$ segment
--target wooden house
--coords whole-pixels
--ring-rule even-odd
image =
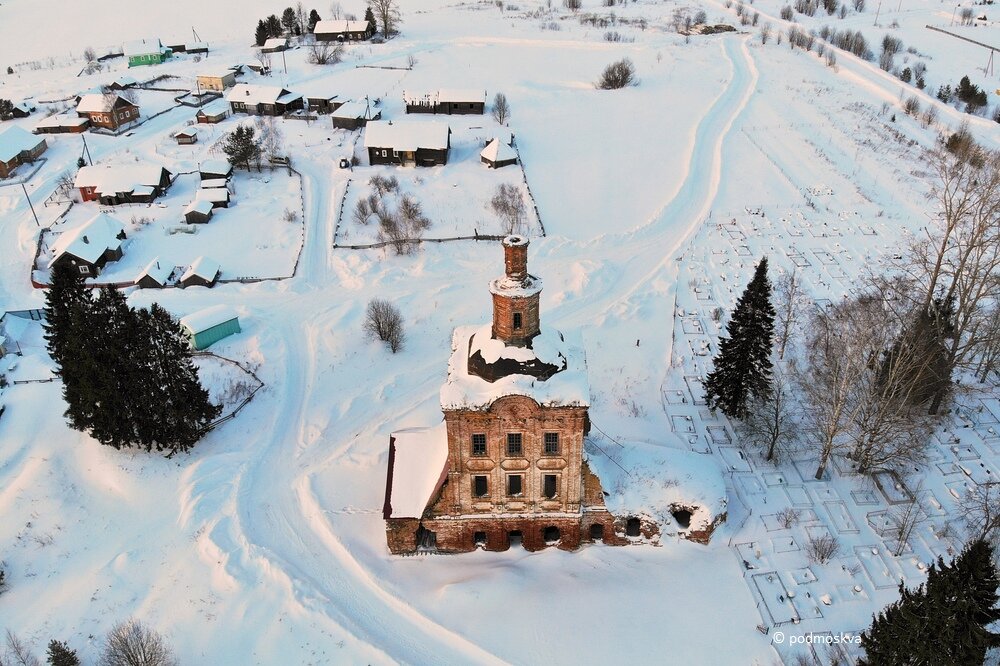
[[[167,283],[173,271],[174,266],[162,261],[157,257],[152,260],[134,279],[134,285],[140,288],[163,288]]]
[[[226,98],[230,105],[233,113],[239,113],[257,115],[279,116],[291,111],[303,109],[303,96],[280,87],[274,86],[264,86],[241,83],[235,86],[229,93]]]
[[[12,126],[0,132],[0,178],[8,178],[20,164],[33,162],[48,148],[45,139],[35,136],[18,126]]]
[[[364,127],[370,120],[379,120],[381,116],[381,110],[374,107],[367,101],[349,101],[341,105],[331,113],[332,127],[352,130]]]
[[[197,199],[187,206],[184,212],[185,222],[189,224],[204,224],[210,221],[214,208],[213,202],[203,199]]]
[[[196,350],[202,350],[227,337],[241,332],[237,313],[231,307],[224,305],[218,305],[184,316],[179,323],[189,336],[192,347]]]
[[[485,91],[473,89],[441,89],[434,93],[418,93],[404,92],[404,102],[406,106],[406,113],[442,114],[449,115],[482,115],[485,110]]]
[[[82,225],[72,230],[63,232],[52,245],[53,257],[49,264],[50,269],[59,264],[68,263],[77,268],[80,274],[89,277],[96,277],[108,262],[119,260],[123,255],[122,248],[125,237],[124,224],[119,220],[107,214],[99,213]]]
[[[375,34],[375,27],[371,22],[354,20],[321,20],[315,26],[314,33],[317,41],[336,41],[343,42],[368,40]]]
[[[139,120],[139,106],[119,95],[114,93],[105,94],[97,93],[89,93],[81,96],[76,107],[76,111],[79,116],[87,118],[92,126],[115,130],[122,126]]]
[[[321,114],[327,114],[339,108],[344,102],[337,99],[338,95],[326,93],[320,93],[308,94],[304,95],[305,107],[311,112]]]
[[[212,287],[217,281],[221,273],[220,265],[215,261],[204,256],[200,256],[194,262],[184,273],[180,279],[180,283],[183,287],[198,286]]]
[[[216,91],[221,92],[228,88],[233,87],[236,83],[236,72],[232,70],[224,70],[222,71],[206,73],[197,75],[197,85],[200,91]]]
[[[111,90],[123,90],[133,88],[138,86],[139,82],[136,78],[129,75],[121,75],[107,86]]]
[[[12,105],[11,116],[13,118],[23,118],[27,117],[32,113],[36,111],[36,106],[32,103],[28,101],[22,101]]]
[[[35,127],[33,132],[37,134],[80,133],[84,133],[90,125],[89,117],[82,117],[78,115],[68,114],[61,114],[59,115],[53,115],[43,119]]]
[[[228,208],[230,201],[230,194],[227,188],[221,188],[217,187],[207,188],[202,187],[196,194],[195,200],[210,203],[213,208]]]
[[[198,134],[196,130],[192,128],[185,128],[174,133],[173,136],[178,145],[188,145],[197,143],[198,139]]]
[[[276,37],[267,39],[264,44],[260,47],[262,53],[270,53],[279,52],[287,50],[288,40],[285,38],[280,38]]]
[[[143,39],[128,41],[123,46],[123,52],[128,61],[128,67],[142,66],[160,64],[170,57],[172,50],[164,46],[158,38]]]
[[[196,122],[204,124],[214,124],[222,121],[229,116],[230,108],[226,100],[218,99],[200,108],[196,114]]]
[[[231,177],[233,173],[233,168],[231,163],[225,159],[209,159],[200,163],[199,168],[199,173],[201,181],[221,179],[228,181]]]
[[[501,138],[493,138],[480,153],[482,163],[486,164],[491,168],[499,168],[517,163],[518,159],[517,153],[509,144],[504,142]]]
[[[365,128],[364,145],[368,152],[370,164],[395,164],[415,166],[430,166],[446,164],[450,149],[450,128],[446,123],[434,121],[406,121],[393,123],[392,121],[370,121]]]
[[[83,202],[96,200],[105,205],[117,205],[127,203],[147,203],[152,201],[168,189],[171,183],[171,172],[160,165],[142,164],[113,166],[107,165],[84,166],[78,172],[73,185],[79,190]]]

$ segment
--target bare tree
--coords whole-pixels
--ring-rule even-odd
[[[91,63],[97,61],[95,50],[89,46],[84,49],[83,54],[84,59],[87,63]]]
[[[338,42],[320,41],[316,41],[309,45],[307,59],[309,63],[319,65],[336,64],[342,61],[345,46]]]
[[[308,27],[309,23],[308,18],[309,14],[302,2],[300,1],[296,3],[295,9],[296,19],[301,34],[305,36],[308,32]]]
[[[508,235],[520,231],[526,212],[526,208],[523,197],[519,189],[513,184],[504,183],[499,185],[490,203],[493,210],[501,219],[503,226],[503,231]]]
[[[40,660],[30,652],[29,647],[15,634],[9,629],[6,630],[7,660],[0,660],[0,663],[8,663],[12,666],[41,666]]]
[[[891,510],[888,517],[890,522],[889,536],[896,543],[892,553],[898,558],[904,553],[914,530],[927,520],[927,516],[918,502],[918,498],[922,493],[922,489],[918,488],[913,494],[909,501]]]
[[[772,461],[779,457],[784,450],[788,448],[795,438],[795,423],[792,412],[791,389],[788,377],[783,369],[777,363],[772,370],[772,391],[761,399],[753,400],[749,405],[746,419],[737,422],[737,429],[742,439],[753,443],[766,451],[765,460]]]
[[[804,295],[800,277],[796,266],[790,273],[786,272],[777,278],[774,285],[775,297],[775,341],[778,352],[778,358],[783,360],[787,345],[799,320],[801,305]]]
[[[269,159],[282,156],[283,148],[283,136],[280,128],[272,116],[255,116],[254,123],[257,130],[258,140],[261,152]]]
[[[623,59],[610,64],[606,67],[598,81],[594,84],[596,88],[605,90],[621,88],[638,85],[639,81],[636,77],[635,67],[631,60],[627,58]]]
[[[760,39],[762,45],[766,45],[770,38],[772,31],[772,24],[769,22],[765,22],[760,29]]]
[[[372,299],[367,306],[364,328],[370,337],[376,338],[387,343],[394,354],[401,349],[405,340],[403,320],[399,310],[390,302],[380,299]]]
[[[399,32],[399,26],[402,22],[401,15],[397,0],[369,0],[369,4],[377,21],[381,26],[381,30],[383,37],[387,39]]]
[[[959,515],[974,537],[976,537],[995,542],[1000,531],[1000,481],[989,481],[973,486],[959,501]]]
[[[263,74],[268,74],[270,71],[272,62],[270,53],[259,50],[256,53],[256,58],[261,68]]]
[[[343,11],[342,6],[340,2],[335,1],[330,3],[330,18],[333,20],[338,20],[342,19],[343,15]]]
[[[511,113],[510,107],[506,95],[502,92],[497,92],[494,98],[492,108],[492,113],[493,117],[499,124],[504,125],[510,117]]]
[[[839,553],[840,547],[839,541],[830,534],[825,534],[810,538],[805,547],[807,557],[811,563],[825,564],[835,557]]]
[[[176,666],[176,661],[164,638],[159,633],[143,624],[137,619],[132,618],[114,626],[106,636],[104,648],[98,662],[98,666]]]

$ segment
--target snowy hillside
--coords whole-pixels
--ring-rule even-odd
[[[815,455],[805,447],[774,465],[740,443],[733,422],[706,409],[701,388],[727,317],[761,256],[768,256],[773,277],[797,270],[810,305],[836,301],[853,291],[859,277],[921,231],[935,211],[921,153],[965,120],[982,145],[999,148],[997,76],[984,73],[988,50],[924,27],[928,24],[1000,47],[1000,7],[976,5],[977,26],[951,26],[951,8],[929,0],[885,4],[875,28],[875,7],[795,19],[802,27],[862,30],[875,51],[888,31],[904,43],[890,71],[838,49],[833,68],[813,51],[789,48],[783,0],[757,0],[758,24],[741,26],[734,3],[639,0],[612,7],[586,0],[578,13],[540,0],[507,3],[401,0],[401,34],[381,44],[348,44],[340,64],[310,65],[305,46],[274,54],[270,77],[246,69],[238,80],[346,100],[377,100],[384,121],[406,118],[403,92],[463,88],[506,93],[512,112],[506,128],[487,114],[449,117],[452,153],[445,167],[371,166],[360,130],[334,129],[330,118],[273,120],[292,169],[236,170],[230,202],[206,224],[181,224],[200,187],[199,163],[224,157],[220,141],[248,117],[194,125],[196,110],[174,101],[203,71],[258,63],[252,43],[256,21],[284,8],[269,2],[174,2],[115,8],[55,0],[3,0],[0,11],[0,98],[34,103],[36,113],[0,123],[31,130],[50,113],[73,111],[75,96],[125,75],[158,82],[138,92],[142,122],[117,135],[46,134],[45,158],[0,181],[0,312],[42,309],[53,239],[107,211],[127,228],[122,256],[97,281],[123,286],[158,259],[181,273],[201,255],[220,263],[220,283],[211,288],[126,289],[131,306],[159,303],[178,318],[223,303],[238,312],[242,331],[213,345],[211,351],[252,371],[264,385],[235,417],[212,431],[189,453],[172,457],[113,450],[66,426],[62,393],[37,322],[17,318],[6,325],[7,354],[0,362],[0,546],[0,622],[41,655],[51,638],[65,640],[93,664],[111,625],[134,616],[163,633],[182,664],[601,663],[774,664],[808,652],[831,664],[824,646],[788,645],[790,635],[859,633],[905,584],[922,582],[928,562],[962,548],[956,497],[1000,474],[1000,396],[987,385],[970,385],[934,432],[927,465],[908,477],[862,478],[839,458],[817,482]],[[506,232],[490,201],[500,184],[510,184],[526,210],[517,231],[530,237],[530,271],[542,279],[541,323],[582,340],[589,372],[591,433],[586,452],[623,492],[609,508],[674,494],[670,462],[723,472],[725,503],[715,477],[691,483],[728,517],[705,546],[681,539],[670,524],[657,545],[399,557],[388,553],[382,514],[389,433],[439,422],[454,327],[486,325],[491,315],[489,283],[504,271],[500,243],[472,238]],[[58,189],[82,156],[96,164],[160,164],[177,178],[156,202],[109,206]],[[410,195],[429,221],[423,242],[401,255],[382,243],[377,220],[354,213],[374,193],[373,176],[399,179],[383,203],[397,208]],[[121,56],[86,74],[83,51],[91,46],[99,55],[144,35],[193,42],[192,26],[211,51],[132,70]],[[372,297],[393,301],[405,317],[406,343],[397,355],[363,335],[364,309]],[[258,384],[234,364],[208,357],[198,363],[213,398],[233,408]],[[965,76],[988,93],[990,112],[973,116],[935,98],[936,90]],[[918,489],[924,519],[905,549],[886,536],[885,520]],[[593,84],[607,64],[624,56],[636,63],[638,86],[597,91]],[[483,145],[510,131],[520,163],[492,171],[479,161]],[[699,12],[738,31],[685,37],[675,30],[677,18]],[[823,534],[838,538],[840,553],[825,565],[808,561],[805,544]],[[926,62],[926,89],[900,81],[898,69]],[[929,123],[902,111],[908,97],[937,113]],[[196,126],[198,143],[178,146],[173,133]],[[344,0],[344,10],[363,15],[362,0]],[[787,526],[778,515],[789,507],[799,512]]]

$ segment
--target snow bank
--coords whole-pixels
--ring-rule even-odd
[[[605,498],[607,509],[615,515],[649,515],[662,526],[677,524],[672,512],[681,509],[692,512],[688,528],[677,525],[677,530],[682,533],[700,532],[713,527],[715,521],[727,511],[727,494],[721,470],[711,456],[681,450],[625,441],[620,467],[606,455],[591,456],[588,463],[601,480],[604,489],[611,495]],[[622,467],[630,471],[625,473]]]

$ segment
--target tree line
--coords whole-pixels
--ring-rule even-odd
[[[70,427],[89,434],[102,444],[117,448],[155,449],[169,455],[189,450],[201,437],[206,426],[221,413],[221,407],[210,402],[208,393],[202,386],[192,360],[190,342],[175,319],[157,303],[146,309],[132,309],[119,291],[107,286],[96,294],[84,285],[82,276],[68,264],[58,264],[53,268],[51,285],[46,296],[44,331],[48,349],[62,381],[63,397],[67,406],[65,414]]]

